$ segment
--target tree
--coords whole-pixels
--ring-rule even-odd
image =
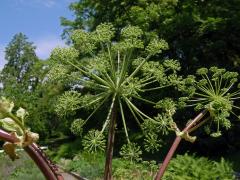
[[[2,91],[4,96],[9,97],[10,97],[19,103],[22,99],[24,103],[24,98],[21,97],[23,97],[25,93],[27,93],[31,91],[35,88],[37,79],[36,77],[31,76],[31,70],[35,63],[39,61],[36,55],[35,51],[36,47],[32,43],[27,41],[28,38],[24,34],[20,33],[16,34],[6,48],[5,53],[5,58],[7,62],[1,72],[1,76],[0,81],[1,82],[3,86],[3,90]]]
[[[27,38],[25,34],[20,33],[16,34],[6,48],[5,58],[7,62],[3,69],[1,73],[1,82],[3,86],[1,93],[2,96],[5,96],[14,101],[17,107],[27,108],[29,113],[26,119],[26,124],[35,132],[39,133],[41,137],[41,140],[43,140],[47,137],[51,136],[52,133],[58,131],[57,126],[60,123],[56,123],[59,119],[54,112],[53,107],[54,100],[58,91],[57,89],[62,89],[56,85],[45,84],[46,74],[49,70],[49,66],[48,61],[42,61],[37,58],[35,51],[36,48],[31,41],[30,43]]]
[[[84,28],[90,31],[102,22],[111,22],[118,30],[127,25],[137,25],[146,32],[148,32],[148,36],[152,36],[152,34],[157,34],[165,39],[169,43],[170,49],[165,53],[170,57],[181,60],[184,68],[193,72],[203,64],[212,65],[218,65],[231,68],[239,66],[239,52],[240,48],[239,43],[240,37],[239,33],[240,25],[240,12],[239,14],[240,1],[236,0],[227,1],[213,0],[200,0],[194,1],[188,0],[184,1],[172,0],[160,1],[152,0],[148,1],[144,0],[132,1],[127,0],[121,1],[116,1],[112,0],[107,2],[103,0],[92,1],[90,0],[83,0],[70,4],[70,10],[73,11],[76,17],[75,20],[71,21],[64,18],[61,19],[62,25],[66,27],[62,36],[67,37],[73,29]]]
[[[49,61],[40,61],[36,62],[29,73],[32,79],[31,84],[34,88],[29,92],[24,95],[24,103],[28,110],[29,114],[26,120],[27,125],[35,132],[39,134],[42,140],[51,137],[55,132],[55,135],[60,133],[59,124],[60,126],[59,119],[54,110],[54,105],[57,99],[57,95],[63,91],[63,85],[55,83],[46,83],[47,75],[50,68]]]
[[[135,25],[140,27],[144,32],[148,32],[157,30],[160,26],[162,22],[166,17],[170,17],[173,13],[178,1],[176,0],[159,1],[153,0],[147,1],[143,0],[133,1],[126,0],[120,1],[116,1],[112,0],[107,2],[104,0],[91,1],[89,0],[82,0],[84,1],[75,2],[70,4],[69,9],[74,12],[76,18],[72,21],[65,18],[61,16],[61,24],[66,27],[63,33],[63,37],[67,38],[71,34],[72,30],[80,29],[83,28],[91,31],[95,29],[97,25],[104,22],[108,22],[112,23],[117,31],[128,25]]]

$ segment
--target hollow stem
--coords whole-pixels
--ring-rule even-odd
[[[159,169],[155,178],[155,180],[160,180],[163,176],[166,169],[169,163],[177,148],[182,138],[179,136],[177,136],[174,141],[168,153]],[[198,123],[205,115],[208,111],[206,109],[204,110],[195,117],[191,122],[187,124],[183,131],[184,132],[188,132],[189,128],[190,129]]]
[[[61,174],[57,174],[57,177],[55,173],[56,172],[53,172],[49,165],[46,161],[36,149],[35,149],[33,144],[25,147],[24,148],[24,149],[32,159],[41,171],[47,180],[63,180],[63,178]],[[19,141],[19,139],[0,129],[0,139],[4,141],[9,141],[7,142],[15,143]],[[56,170],[57,172],[57,169]]]
[[[112,165],[113,149],[114,144],[115,130],[116,114],[117,113],[116,108],[116,102],[114,102],[114,103],[111,116],[109,129],[108,138],[108,142],[106,156],[105,167],[104,176],[104,180],[112,180]]]
[[[34,148],[32,145],[30,145],[25,147],[24,148],[24,149],[32,159],[38,167],[42,172],[46,178],[48,180],[63,180],[63,177],[59,178],[56,177],[54,173],[43,158],[42,158]]]
[[[188,133],[190,133],[196,130],[204,124],[209,120],[212,118],[210,116],[208,117],[196,125],[190,129],[189,128]]]

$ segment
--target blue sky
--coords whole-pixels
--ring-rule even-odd
[[[57,46],[64,46],[64,41],[61,40],[61,35],[63,28],[60,24],[60,16],[66,17],[69,19],[73,19],[73,13],[68,9],[68,5],[72,2],[74,2],[77,0],[1,0],[0,3],[0,69],[2,68],[5,62],[4,57],[4,51],[6,46],[12,39],[15,34],[21,32],[25,34],[29,39],[37,48],[36,52],[38,56],[43,59],[46,59],[53,48]]]

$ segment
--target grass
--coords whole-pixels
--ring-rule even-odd
[[[235,179],[232,167],[228,162],[223,159],[220,161],[213,161],[203,157],[198,157],[191,155],[186,154],[184,155],[179,155],[171,161],[170,165],[167,170],[163,180],[183,180],[181,179],[190,180],[200,179],[203,180],[213,180],[218,179],[231,180]],[[90,154],[86,152],[78,153],[73,159],[61,159],[60,164],[70,171],[73,171],[79,174],[83,177],[90,179],[99,180],[103,178],[105,158],[104,154],[99,153],[97,154]],[[121,158],[114,158],[113,161],[113,173],[114,180],[123,180],[127,179],[136,180],[152,180],[157,172],[158,166],[155,161],[142,161],[138,163],[125,160]]]
[[[189,155],[179,156],[176,158],[174,158],[168,169],[166,173],[168,179],[176,179],[184,177],[186,179],[194,180],[193,175],[197,177],[203,177],[206,175],[213,176],[212,174],[219,176],[221,173],[221,177],[225,176],[227,173],[232,172],[232,166],[227,162],[231,162],[235,171],[239,171],[240,163],[240,152],[239,152],[226,157],[226,162],[215,161]],[[86,152],[81,152],[73,149],[73,144],[78,144],[77,140],[76,142],[65,144],[59,148],[55,155],[57,162],[68,170],[78,173],[80,175],[89,179],[98,180],[102,179],[104,170],[105,157],[103,153],[94,154],[90,154]],[[19,152],[21,158],[13,162],[4,153],[0,154],[0,179],[15,180],[43,180],[45,179],[33,161],[29,158],[25,152]],[[153,180],[154,175],[158,168],[155,161],[142,161],[139,163],[133,162],[119,158],[113,158],[113,172],[114,180],[122,180],[126,179],[137,180]],[[72,147],[72,151],[68,151],[71,149]]]
[[[58,162],[69,171],[71,171],[75,172],[79,174],[83,177],[90,179],[99,180],[103,178],[103,177],[105,158],[104,154],[99,153],[95,154],[90,154],[86,152],[83,152],[78,154],[72,159],[71,160],[62,158],[62,159]],[[152,180],[157,169],[157,165],[153,162],[149,162],[145,161],[142,163],[137,163],[122,159],[123,158],[117,158],[113,159],[113,173],[114,179],[121,179],[142,180],[140,179],[148,180]]]
[[[10,159],[6,154],[2,153],[0,155],[0,179],[6,180],[45,180],[44,176],[42,174],[38,168],[35,164],[25,152],[19,152],[18,154],[20,155],[20,159],[14,160],[16,161],[11,161]]]

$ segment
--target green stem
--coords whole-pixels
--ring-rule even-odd
[[[199,93],[196,92],[195,94],[200,96],[203,97],[209,98],[209,95],[207,95]]]
[[[110,62],[111,68],[112,70],[111,71],[114,78],[115,78],[115,69],[114,62],[112,58],[111,51],[108,43],[107,45],[107,49]]]
[[[107,78],[108,81],[105,82],[110,82],[107,84],[109,84],[111,88],[115,88],[115,85],[113,81],[110,76],[106,73],[100,73],[106,78]]]
[[[190,129],[189,128],[188,133],[190,133],[196,130],[204,124],[210,119],[211,119],[211,117],[207,117],[207,118],[203,120],[199,123]]]
[[[232,100],[240,99],[240,97],[235,97],[233,98],[229,98]]]
[[[153,83],[157,82],[156,78],[155,80],[142,84],[141,84],[143,87]]]
[[[240,92],[233,92],[235,93],[231,93],[230,96],[231,97],[237,96],[240,95]]]
[[[126,67],[127,61],[127,59],[126,54],[123,59],[123,61],[121,69],[119,76],[119,80],[117,82],[117,87],[119,87],[121,83],[124,78],[124,77],[126,74],[127,65]]]
[[[208,75],[205,74],[205,76],[208,82],[209,87],[211,88],[212,92],[215,92],[211,82],[208,76]]]
[[[128,143],[130,143],[130,142],[127,129],[126,124],[126,122],[123,109],[122,104],[120,99],[118,98],[120,109],[123,123],[125,133]]]
[[[193,102],[206,101],[207,100],[208,102],[208,99],[207,98],[198,98],[194,99],[191,99],[186,101]]]
[[[105,97],[103,96],[102,95],[104,95],[104,93],[101,93],[101,96],[102,97],[97,97],[100,95],[96,95],[96,99],[94,99],[94,100],[90,102],[85,105],[82,105],[81,108],[87,107],[94,103],[99,101]],[[105,95],[106,97],[106,94]]]
[[[143,97],[133,95],[133,97],[139,100],[141,100],[150,104],[156,105],[156,103],[152,101],[142,98]]]
[[[116,95],[116,93],[115,93],[112,100],[109,110],[106,120],[102,128],[101,133],[103,133],[108,124],[110,120],[111,116],[115,101]]]
[[[106,97],[104,99],[94,110],[88,117],[84,122],[83,126],[84,125],[87,123],[87,122],[95,113],[106,101],[108,99],[109,95],[106,95]]]
[[[151,56],[149,54],[140,64],[132,73],[129,77],[124,80],[123,84],[127,83],[129,80],[130,79],[136,74],[138,73],[141,68]]]
[[[131,48],[128,53],[127,51],[126,54],[129,54],[129,56],[125,55],[123,60],[123,64],[121,69],[120,78],[119,84],[121,84],[123,82],[126,75],[129,63],[132,56],[133,51]]]
[[[82,69],[81,68],[77,66],[73,63],[69,61],[67,61],[68,63],[77,69],[84,74],[88,76],[90,76],[94,79],[100,83],[101,83],[107,86],[110,86],[110,84],[106,81],[99,77],[93,73],[87,72]]]
[[[231,106],[235,107],[233,108],[240,109],[240,107],[233,105]]]
[[[18,125],[20,125],[18,126],[22,129],[23,133],[25,133],[25,129],[26,130],[24,126],[18,118],[11,113],[7,113],[8,117],[9,117]]]
[[[203,86],[198,86],[199,89],[204,92],[210,96],[215,95],[215,92],[212,92],[212,91],[208,89]]]
[[[83,81],[81,82],[85,84],[83,85],[85,88],[99,90],[105,90],[109,89],[109,87],[104,85],[95,83],[88,80],[85,80],[85,82]]]
[[[143,79],[142,78],[141,83],[146,83],[151,80],[155,79],[156,78],[152,76],[145,79]],[[156,79],[155,81],[157,81]]]
[[[218,86],[217,93],[219,96],[221,88],[222,84],[222,74],[219,80],[218,78],[219,82],[218,80]]]
[[[141,124],[138,119],[135,113],[132,108],[129,104],[129,103],[125,101],[133,116],[140,128],[143,130],[141,126]],[[145,120],[140,116],[143,121]]]
[[[151,91],[161,89],[163,88],[173,86],[171,85],[164,85],[166,86],[154,87],[156,88],[143,89],[144,92],[149,91]]]
[[[234,84],[233,82],[232,84],[230,84],[226,90],[221,94],[221,96],[225,95],[232,87]],[[234,95],[236,93],[232,93],[230,96]]]
[[[129,104],[133,109],[134,111],[139,113],[144,117],[151,120],[156,121],[154,120],[145,114],[141,111],[132,103],[131,102],[128,98],[124,97],[125,101],[129,103]]]

